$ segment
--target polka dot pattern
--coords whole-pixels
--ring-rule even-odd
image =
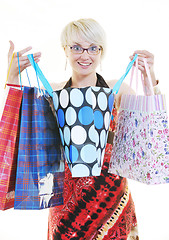
[[[100,141],[101,147],[102,149],[106,146],[105,145],[106,140],[105,142],[106,138],[106,131],[103,129],[101,132],[100,137]]]
[[[79,154],[77,149],[74,145],[70,145],[69,152],[70,159],[72,163],[76,162],[78,160],[78,156]]]
[[[53,95],[53,101],[55,110],[57,110],[59,105],[59,103],[58,96],[56,92],[54,92]]]
[[[84,127],[80,126],[76,125],[78,126],[74,126],[71,130],[71,140],[72,140],[74,144],[79,145],[84,144],[86,140],[87,136],[87,135],[86,131]]]
[[[105,129],[108,130],[110,123],[111,115],[109,111],[107,111],[104,116],[104,121]]]
[[[76,121],[77,115],[75,109],[72,107],[68,107],[65,113],[66,117],[66,121],[69,126],[72,126]]]
[[[83,146],[81,150],[81,157],[84,162],[91,163],[95,161],[97,157],[96,147],[95,146],[91,144],[86,144],[88,145]]]
[[[103,126],[103,116],[101,111],[100,110],[96,110],[94,113],[94,122],[95,126],[97,129],[101,129]]]
[[[69,156],[69,149],[66,145],[64,149],[65,151],[66,159],[69,165],[71,162]]]
[[[60,105],[64,108],[66,108],[68,104],[69,99],[68,92],[64,89],[63,89],[60,94]]]
[[[69,146],[70,144],[70,130],[68,126],[65,126],[64,129],[64,140],[66,145]]]
[[[59,124],[62,128],[63,127],[65,122],[64,111],[61,109],[59,109],[58,112],[58,118]]]
[[[64,141],[63,134],[61,128],[59,128],[59,131],[62,144],[64,147]]]
[[[88,106],[86,106],[82,107],[79,111],[78,116],[79,120],[82,125],[87,125],[91,124],[94,120],[93,114],[93,110],[92,108]]]
[[[85,88],[70,88],[59,90],[54,92],[53,97],[54,107],[56,112],[59,128],[61,139],[64,149],[66,158],[71,170],[73,177],[98,176],[100,175],[102,162],[103,160],[109,127],[112,108],[113,107],[114,97],[112,94],[112,90],[108,88],[96,87],[87,87]]]
[[[97,131],[96,130],[94,125],[93,125],[89,128],[88,135],[91,141],[95,143],[96,145],[97,148],[99,144],[99,135]]]
[[[70,93],[70,100],[71,104],[75,107],[81,107],[83,103],[84,98],[83,95],[83,93],[79,90],[81,89],[76,89],[74,87]]]
[[[107,97],[105,93],[104,92],[100,92],[102,93],[99,93],[98,98],[98,102],[99,108],[103,111],[105,111],[107,107]]]

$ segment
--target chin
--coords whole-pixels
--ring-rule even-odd
[[[86,76],[88,76],[96,72],[94,71],[90,72],[78,72],[78,74],[85,77]]]
[[[77,72],[78,74],[83,75],[89,75],[96,72],[96,71],[97,70],[93,69],[89,68],[91,69],[78,69]]]

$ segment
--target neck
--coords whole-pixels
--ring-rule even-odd
[[[97,81],[97,77],[95,72],[88,75],[80,75],[73,72],[72,77],[72,87],[76,87],[78,88],[91,86],[95,86]]]

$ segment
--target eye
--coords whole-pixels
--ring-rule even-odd
[[[90,49],[91,50],[89,51],[96,52],[100,49],[96,46],[91,46]]]
[[[73,50],[79,52],[77,51],[82,51],[82,48],[78,45],[74,45],[72,48]]]

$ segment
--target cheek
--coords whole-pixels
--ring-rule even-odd
[[[68,60],[70,65],[72,66],[77,60],[77,57],[73,56],[68,56]]]
[[[98,56],[94,58],[93,61],[93,62],[96,66],[99,65],[101,60],[99,56]]]

